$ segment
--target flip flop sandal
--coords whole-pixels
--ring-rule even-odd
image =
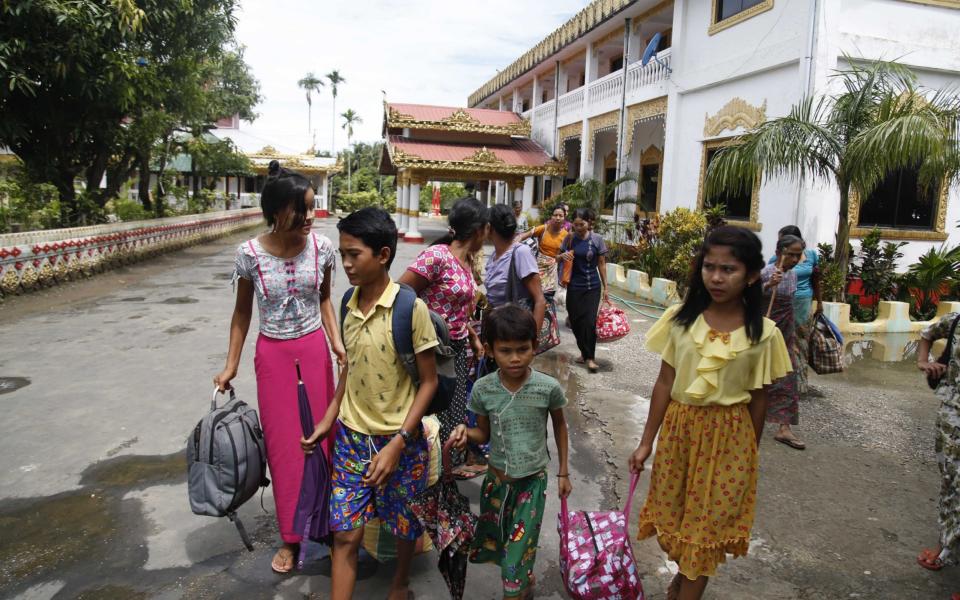
[[[293,571],[294,565],[296,560],[296,556],[292,551],[288,551],[289,553],[290,567],[286,569],[278,569],[275,562],[279,556],[284,556],[280,554],[283,549],[282,549],[277,552],[277,554],[271,562],[271,568],[275,573],[283,575],[288,574]],[[284,559],[282,562],[286,562]]]
[[[778,442],[788,446],[797,450],[804,450],[806,447],[804,443],[798,440],[790,438],[780,437],[775,436],[774,439]]]
[[[917,563],[922,567],[928,570],[937,571],[941,570],[944,566],[939,558],[939,554],[932,549],[924,549],[917,557]],[[956,594],[953,596],[959,596],[953,600],[960,600],[960,596]]]
[[[463,465],[454,469],[453,472],[454,477],[459,480],[467,480],[475,478],[486,473],[488,469],[488,465]]]

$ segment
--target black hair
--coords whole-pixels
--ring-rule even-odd
[[[805,247],[804,240],[798,236],[787,234],[779,237],[776,246],[776,252],[779,253],[788,247],[795,244],[799,243],[801,247]]]
[[[571,222],[579,218],[590,223],[594,222],[596,218],[596,213],[592,209],[588,208],[581,207],[574,210],[570,219]]]
[[[386,266],[388,271],[396,255],[396,250],[398,233],[396,225],[389,213],[381,208],[372,206],[363,208],[352,213],[338,222],[337,227],[339,232],[348,234],[362,241],[364,245],[372,249],[375,256],[384,248],[390,249],[390,256]]]
[[[711,304],[712,300],[708,290],[703,280],[702,271],[705,256],[710,248],[717,246],[728,246],[735,258],[745,265],[748,275],[760,272],[764,266],[761,241],[754,233],[744,228],[732,226],[724,226],[715,229],[709,234],[692,264],[687,293],[674,321],[688,329]],[[759,342],[763,329],[763,294],[762,287],[759,278],[753,284],[747,285],[743,293],[744,319],[747,334],[752,343]]]
[[[786,235],[791,235],[801,239],[802,241],[803,237],[801,231],[796,225],[788,225],[781,228],[778,233],[778,238],[782,237]]]
[[[313,189],[313,184],[309,179],[298,173],[281,167],[277,160],[272,160],[269,165],[267,178],[261,194],[261,206],[263,215],[268,225],[273,226],[277,223],[277,217],[288,208],[292,209],[293,218],[289,226],[289,230],[295,230],[303,227],[306,221],[306,204],[304,200],[308,190]]]
[[[483,341],[492,348],[495,341],[531,341],[535,348],[537,344],[538,334],[535,320],[531,312],[515,304],[506,304],[489,312],[484,319],[481,328]]]
[[[454,241],[466,241],[475,235],[477,231],[483,229],[490,219],[488,207],[474,197],[467,196],[456,201],[448,213],[448,222],[450,230],[447,235],[435,241],[430,245],[444,244],[448,245]]]
[[[490,209],[490,224],[494,231],[501,237],[508,240],[512,240],[516,234],[517,224],[516,218],[511,207],[504,204],[497,204]]]

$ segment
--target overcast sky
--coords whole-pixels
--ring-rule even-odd
[[[389,101],[464,106],[470,94],[587,4],[585,0],[243,0],[236,36],[246,47],[246,59],[261,84],[264,100],[257,110],[261,116],[252,124],[243,123],[240,128],[286,147],[305,150],[310,146],[305,95],[296,82],[311,71],[320,77],[336,68],[347,81],[338,88],[336,146],[341,150],[347,141],[339,114],[352,107],[364,121],[355,131],[354,141],[377,141],[381,135],[383,89]],[[329,86],[313,97],[313,125],[319,150],[331,148],[332,102]]]

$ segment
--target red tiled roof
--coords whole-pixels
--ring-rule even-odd
[[[485,109],[437,106],[416,104],[389,103],[388,108],[401,114],[411,116],[416,121],[440,122],[448,118],[457,110],[465,112],[484,125],[497,127],[513,125],[522,122],[522,118],[514,112]]]
[[[551,162],[551,156],[537,143],[531,139],[513,138],[510,146],[485,146],[481,144],[467,144],[443,142],[419,141],[412,140],[399,136],[393,135],[389,137],[389,142],[392,147],[420,159],[430,161],[459,162],[466,161],[484,149],[491,153],[506,164],[511,166],[530,167],[542,167]]]

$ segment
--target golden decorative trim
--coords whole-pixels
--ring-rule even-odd
[[[735,96],[713,116],[705,115],[704,137],[714,137],[726,130],[735,130],[738,126],[748,130],[753,129],[766,120],[767,101],[765,99],[760,106],[753,106],[741,98]]]
[[[946,231],[947,212],[949,199],[949,182],[945,182],[941,187],[940,193],[937,202],[937,211],[935,217],[933,230],[923,230],[877,227],[884,239],[924,241],[946,241],[949,236]],[[864,227],[859,225],[859,217],[862,204],[860,194],[855,189],[851,189],[850,193],[848,211],[848,221],[850,229],[850,237],[862,237],[870,233],[875,227]]]
[[[431,130],[436,131],[450,131],[464,133],[477,133],[529,137],[531,133],[531,123],[523,119],[507,125],[491,125],[482,123],[460,107],[448,116],[438,121],[429,121],[419,120],[411,115],[399,112],[391,106],[387,106],[386,124],[387,128]]]
[[[946,8],[960,8],[960,0],[903,0],[903,1],[932,6]]]
[[[758,4],[742,11],[733,16],[718,22],[715,21],[718,10],[718,0],[712,0],[711,6],[710,23],[708,30],[708,35],[713,35],[721,31],[738,24],[764,12],[771,10],[774,4],[774,0],[764,0]]]
[[[519,76],[527,72],[600,25],[616,14],[633,4],[636,0],[595,0],[586,7],[487,82],[469,96],[468,105],[474,107],[497,92]],[[672,4],[672,0],[665,0],[662,5]]]
[[[502,164],[505,162],[493,152],[489,150],[485,145],[465,160],[476,163],[493,164]]]
[[[656,146],[651,144],[640,156],[640,172],[637,179],[637,194],[638,200],[642,200],[642,167],[645,165],[659,165],[656,197],[654,204],[655,205],[654,212],[658,214],[660,213],[662,191],[663,173],[663,153],[661,149]],[[637,202],[636,212],[645,212],[640,210],[641,202]]]
[[[255,154],[268,157],[280,156],[274,147],[270,145],[265,145],[260,151]]]
[[[630,106],[627,109],[625,148],[627,153],[632,149],[637,126],[641,121],[654,116],[661,115],[666,119],[667,109],[667,97],[662,97]]]
[[[558,128],[557,132],[559,160],[563,160],[565,157],[565,146],[567,141],[573,139],[582,137],[582,121],[577,121],[577,122]]]
[[[712,140],[703,142],[698,188],[698,209],[703,209],[705,204],[704,191],[707,166],[707,155],[710,150],[718,148],[737,144],[737,138],[728,138],[720,140]],[[759,232],[762,226],[759,222],[759,194],[761,183],[761,175],[755,176],[753,188],[751,192],[751,201],[749,221],[732,218],[726,218],[732,224]]]
[[[594,155],[596,143],[596,136],[600,133],[612,129],[615,131],[619,127],[620,113],[619,109],[593,117],[588,120],[589,132],[589,157]]]

